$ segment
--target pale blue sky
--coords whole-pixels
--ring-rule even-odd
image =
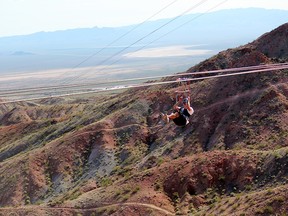
[[[144,0],[140,1],[134,0],[0,0],[0,37],[7,36],[29,34],[41,31],[51,31],[77,28],[96,27],[113,27],[139,23],[143,21],[163,8],[174,0]],[[271,9],[279,9],[288,10],[288,0],[229,0],[216,9],[238,8],[257,7]],[[202,0],[178,0],[172,5],[152,19],[157,19],[171,17],[175,17]],[[206,11],[224,0],[207,0],[204,4],[190,12],[191,13]]]

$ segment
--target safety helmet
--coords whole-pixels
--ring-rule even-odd
[[[188,98],[184,98],[183,100],[183,104],[187,104],[188,102]]]

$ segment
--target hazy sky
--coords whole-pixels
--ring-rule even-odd
[[[4,36],[28,34],[41,31],[52,31],[83,27],[109,27],[122,26],[139,23],[145,20],[171,3],[175,1],[173,4],[153,18],[153,20],[163,18],[174,17],[179,15],[197,3],[206,1],[201,5],[188,13],[204,12],[210,9],[224,0],[143,0],[55,0],[0,0],[0,37]],[[271,9],[281,9],[288,10],[288,0],[229,0],[215,10],[231,8],[256,7]]]

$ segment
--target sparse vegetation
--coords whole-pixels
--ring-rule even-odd
[[[101,179],[101,185],[102,187],[106,187],[112,184],[112,180],[110,178],[106,177],[105,177]]]
[[[39,106],[31,106],[25,103],[13,105],[14,107],[0,109],[0,207],[14,207],[24,205],[56,206],[71,211],[73,215],[110,215],[119,211],[124,214],[130,210],[139,211],[144,215],[153,215],[156,211],[164,214],[193,215],[231,215],[235,212],[240,215],[280,215],[287,204],[287,166],[288,161],[287,130],[287,121],[284,117],[287,110],[287,73],[274,73],[206,80],[190,84],[195,110],[190,123],[184,128],[175,127],[171,124],[161,125],[158,118],[160,112],[166,112],[175,103],[171,99],[179,87],[175,84],[167,84],[164,95],[162,87],[141,88],[110,95],[93,96],[86,99],[73,99],[59,103],[47,100],[39,102]],[[264,57],[260,55],[255,44],[251,43],[249,47],[245,46],[225,51],[193,68],[194,71],[222,68],[227,65],[254,65]],[[58,213],[58,208],[52,210]],[[269,60],[265,57],[264,62]]]

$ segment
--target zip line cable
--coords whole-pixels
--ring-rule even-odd
[[[253,66],[241,67],[236,68],[222,69],[207,71],[194,72],[186,73],[180,73],[171,75],[159,76],[152,76],[139,78],[135,78],[118,80],[113,80],[102,82],[94,82],[78,84],[71,84],[45,87],[29,88],[20,89],[14,90],[0,90],[0,96],[4,96],[9,95],[33,92],[43,90],[53,90],[69,88],[78,87],[83,87],[93,85],[102,85],[114,83],[114,84],[135,81],[147,80],[172,77],[187,76],[200,75],[207,74],[220,73],[235,72],[239,71],[252,70],[270,68],[274,68],[283,66],[288,65],[288,63],[279,63],[275,64],[269,64]]]
[[[0,104],[4,104],[20,102],[35,101],[35,100],[46,99],[56,98],[63,97],[74,96],[88,94],[104,92],[111,91],[136,88],[147,87],[151,86],[158,85],[170,84],[179,82],[178,80],[175,80],[171,81],[163,81],[151,83],[137,84],[132,84],[128,86],[115,86],[119,88],[100,89],[102,90],[86,91],[82,92],[70,93],[60,95],[48,96],[30,98],[17,100],[13,100],[0,102]],[[188,78],[184,80],[181,80],[184,82],[202,80],[216,78],[230,77],[233,76],[249,74],[258,73],[268,72],[277,70],[281,70],[288,69],[288,65],[284,65],[286,66],[271,68],[261,69],[249,71],[239,72],[227,74],[220,74],[212,76],[201,77],[195,78]]]
[[[218,73],[236,72],[249,70],[264,69],[276,69],[280,68],[280,69],[284,66],[288,66],[288,63],[279,63],[275,64],[270,64],[254,66],[241,67],[235,68],[223,69],[207,71],[196,72],[184,73],[180,73],[172,75],[160,76],[153,76],[140,78],[136,78],[119,80],[114,80],[103,82],[94,82],[78,84],[74,84],[59,86],[42,87],[34,88],[19,89],[12,91],[14,90],[1,91],[0,89],[0,96],[3,97],[10,95],[20,94],[40,91],[41,90],[52,90],[63,89],[67,89],[75,87],[82,87],[94,85],[101,85],[115,83],[113,84],[119,83],[135,81],[147,80],[172,77],[187,76],[200,75]]]
[[[182,24],[171,30],[163,35],[162,35],[154,40],[143,46],[135,51],[133,53],[138,52],[142,50],[152,44],[161,39],[169,34],[170,34],[180,28],[196,19],[208,13],[225,3],[230,0],[225,0],[221,2],[208,10],[203,13],[202,13]],[[96,71],[98,72],[101,72],[107,68],[117,63],[125,58],[125,56],[122,56],[120,59],[116,60],[110,64],[105,66],[105,67],[100,70]],[[85,79],[87,79],[86,77]]]
[[[97,66],[103,65],[106,62],[120,54],[131,47],[136,44],[153,34],[158,31],[164,27],[168,25],[172,22],[178,19],[183,16],[187,13],[201,5],[207,1],[209,0],[203,0],[198,3],[194,5],[180,14],[157,28],[147,34],[134,42],[128,46],[122,49],[111,56],[105,59],[96,65]],[[67,81],[63,82],[64,84],[66,83],[70,83],[84,75],[85,75],[89,72],[84,72],[84,73],[74,77]]]
[[[150,83],[138,84],[132,84],[128,86],[118,86],[118,88],[113,88],[98,90],[86,92],[69,93],[60,95],[48,96],[32,98],[27,99],[15,100],[0,102],[0,104],[4,104],[18,102],[32,101],[41,99],[45,99],[61,97],[74,96],[87,94],[104,92],[111,91],[126,89],[136,88],[153,86],[156,85],[162,85],[167,84],[176,83],[180,82],[178,80],[174,81],[166,81]],[[257,73],[273,71],[278,70],[288,69],[288,66],[282,66],[284,67],[272,68],[262,69],[258,70],[241,72],[227,74],[223,74],[212,76],[201,77],[195,78],[189,78],[181,81],[183,81],[184,82],[202,80],[208,79],[225,77],[234,76],[240,75]]]
[[[131,29],[111,42],[105,46],[95,53],[94,53],[86,58],[82,61],[77,64],[73,67],[72,66],[71,70],[65,72],[58,77],[59,78],[63,77],[66,74],[72,70],[76,69],[77,68],[81,65],[89,60],[106,49],[120,40],[141,26],[154,17],[172,5],[178,1],[180,0],[175,0],[169,3],[169,4],[162,8],[154,14],[140,23],[136,25]]]
[[[223,69],[217,70],[207,71],[188,73],[180,73],[171,75],[159,76],[153,76],[137,78],[133,78],[118,80],[114,80],[99,82],[91,82],[89,83],[75,84],[59,85],[43,87],[27,88],[18,89],[14,91],[10,89],[6,90],[0,90],[0,93],[3,92],[7,93],[12,92],[24,92],[32,90],[47,90],[56,88],[63,88],[76,87],[84,85],[95,84],[105,84],[123,82],[134,81],[141,80],[156,79],[166,77],[172,77],[190,75],[194,75],[210,73],[226,72],[230,71],[247,70],[257,68],[276,66],[281,65],[286,63],[281,63],[283,64],[269,64],[256,66],[252,66],[235,68]]]

